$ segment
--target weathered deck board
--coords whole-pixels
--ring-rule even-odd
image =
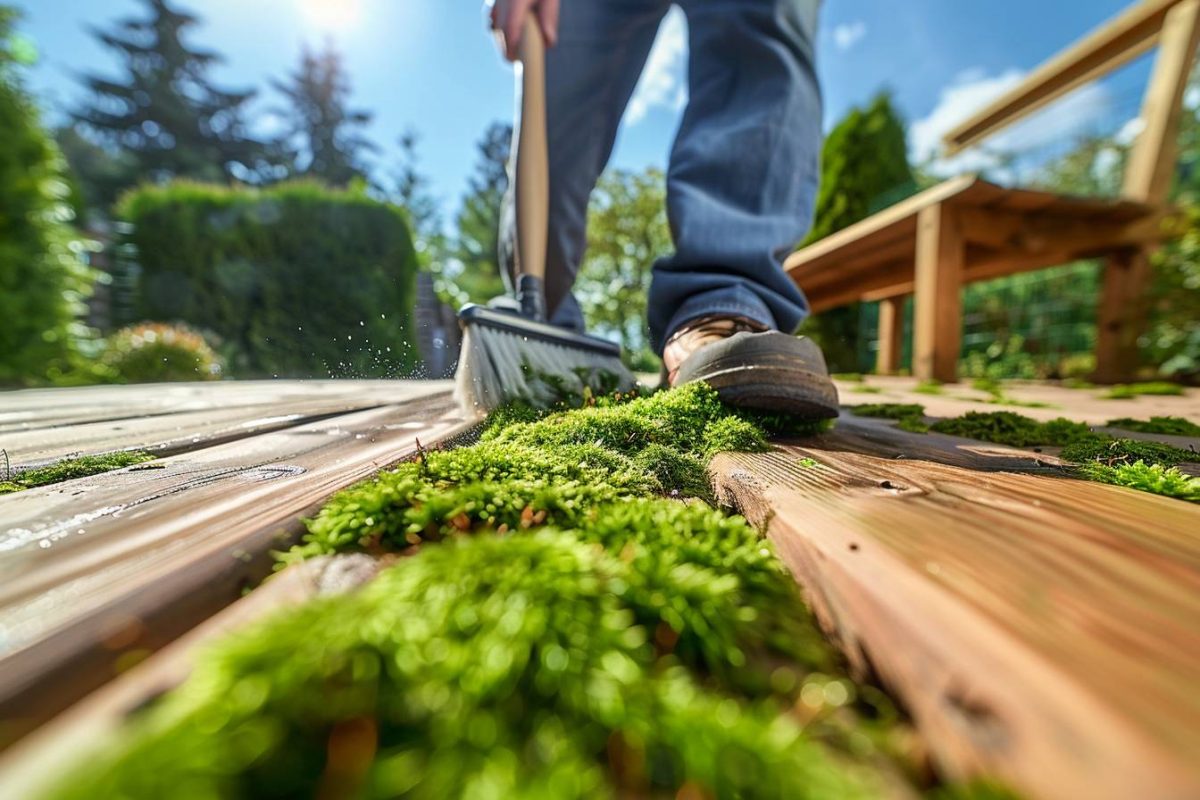
[[[80,762],[108,742],[128,717],[159,695],[181,683],[191,671],[196,654],[216,640],[287,607],[296,606],[319,595],[350,591],[371,579],[381,565],[363,556],[343,556],[309,560],[292,566],[267,580],[264,584],[87,697],[0,754],[0,798],[40,797],[64,772],[77,767]]]
[[[1000,776],[1035,798],[1184,798],[1200,794],[1200,631],[1200,507],[1116,487],[790,445],[768,454],[719,456],[712,468],[722,498],[765,527],[783,559],[799,580],[825,624],[860,671],[875,673],[909,709],[941,769],[953,778],[982,773]]]
[[[51,425],[15,431],[0,432],[0,444],[14,469],[55,461],[66,457],[135,449],[144,450],[160,455],[171,455],[298,425],[357,410],[402,402],[428,394],[444,385],[427,382],[394,382],[382,390],[369,385],[359,392],[349,391],[347,387],[330,387],[322,391],[292,392],[282,391],[277,398],[268,401],[265,395],[257,402],[247,402],[254,397],[235,397],[233,406],[215,405],[203,409],[169,411],[129,418],[67,422],[60,419]],[[135,404],[142,393],[141,387],[109,389],[111,408],[121,408],[128,403]],[[184,396],[188,405],[196,405],[199,398]],[[215,390],[214,396],[221,397],[231,393],[226,390]],[[4,397],[0,394],[0,408],[5,407]],[[204,403],[216,403],[212,397]]]
[[[243,583],[264,571],[267,553],[295,533],[299,520],[331,493],[415,452],[417,439],[430,444],[465,429],[446,391],[410,403],[362,411],[164,459],[153,469],[133,468],[0,497],[0,598],[0,715],[15,723],[9,730],[21,733],[112,676],[122,653],[156,648],[236,598]]]
[[[350,408],[370,407],[402,401],[408,393],[434,391],[446,383],[437,381],[333,380],[279,380],[275,381],[236,381],[201,383],[152,384],[23,390],[0,392],[0,434],[95,422],[127,420],[170,414],[221,409],[283,406],[293,402],[345,400]]]

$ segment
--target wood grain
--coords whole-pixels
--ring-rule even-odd
[[[317,596],[350,591],[374,577],[382,563],[362,554],[312,559],[293,566],[270,578],[260,587],[67,710],[0,755],[0,797],[23,798],[42,796],[59,777],[109,742],[127,718],[165,692],[179,685],[190,674],[197,654],[217,640],[288,607],[299,605]]]
[[[135,654],[156,649],[236,598],[243,587],[269,569],[269,550],[285,545],[299,533],[298,518],[313,511],[327,495],[416,452],[418,438],[428,446],[469,427],[458,418],[449,394],[441,393],[411,403],[358,412],[161,460],[159,469],[128,469],[0,497],[0,715],[11,723],[5,733],[19,735],[112,676],[118,665]]]
[[[1200,692],[1200,507],[1111,486],[788,445],[766,455],[720,455],[711,467],[720,497],[765,527],[778,552],[803,586],[824,624],[861,674],[873,673],[907,706],[943,773],[956,779],[981,774],[997,775],[1033,798],[1179,798],[1200,796]]]

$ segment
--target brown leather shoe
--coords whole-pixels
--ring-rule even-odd
[[[663,355],[664,370],[670,387],[703,380],[714,388],[723,401],[739,407],[785,412],[812,419],[832,418],[838,416],[838,396],[819,347],[809,339],[773,331],[750,319],[731,316],[708,316],[689,321],[668,338]]]

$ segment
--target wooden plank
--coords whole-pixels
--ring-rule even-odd
[[[7,736],[19,735],[111,677],[124,654],[155,649],[233,600],[245,584],[269,568],[269,553],[299,534],[298,518],[311,512],[331,493],[415,452],[418,438],[428,445],[467,428],[446,392],[411,403],[359,412],[162,460],[156,470],[129,469],[0,497],[0,716],[10,721]]]
[[[904,331],[904,296],[891,296],[880,300],[878,328],[879,332],[875,371],[879,374],[890,374],[899,370]]]
[[[438,390],[439,381],[379,380],[259,380],[106,386],[0,391],[0,434],[95,422],[135,419],[158,415],[221,409],[269,407],[297,402],[343,400],[364,408],[402,400],[405,395],[396,396],[397,389],[427,392]]]
[[[295,402],[270,406],[255,406],[164,414],[138,418],[80,423],[0,435],[0,448],[6,451],[14,470],[38,466],[72,457],[130,450],[139,450],[166,456],[249,437],[363,409],[362,401],[340,400],[324,400],[312,402]]]
[[[1200,796],[1200,693],[1200,539],[1200,508],[1186,503],[1093,483],[976,470],[789,445],[767,454],[719,455],[712,467],[720,498],[763,526],[826,626],[861,675],[874,674],[906,705],[942,773],[954,779],[984,774],[1001,778],[1031,798],[1179,798]]]
[[[866,219],[795,252],[785,260],[784,268],[790,275],[802,269],[809,263],[833,256],[839,257],[846,252],[847,248],[863,240],[863,247],[873,245],[874,237],[882,235],[890,236],[889,228],[904,224],[925,207],[959,195],[969,190],[986,192],[1003,190],[972,175],[965,175],[944,182],[873,215]]]
[[[1168,14],[1181,0],[1144,0],[1099,28],[1074,45],[1035,69],[1025,80],[945,134],[946,155],[953,155],[1025,117],[1070,92],[1147,52],[1157,43],[1159,33]]]
[[[954,210],[944,203],[925,208],[919,213],[914,286],[914,323],[913,372],[918,378],[952,382],[957,379],[957,363],[961,348],[962,323],[961,306],[964,248],[961,230]]]
[[[27,798],[43,796],[61,776],[110,741],[130,716],[163,693],[179,685],[191,671],[196,655],[215,641],[287,607],[297,606],[317,596],[351,591],[372,578],[382,564],[366,555],[314,559],[292,566],[267,580],[263,585],[50,721],[0,755],[0,797]]]
[[[1144,126],[1133,146],[1125,172],[1123,190],[1125,196],[1143,202],[1162,204],[1167,201],[1175,168],[1178,132],[1183,99],[1200,38],[1200,0],[1183,0],[1168,11],[1163,24],[1160,46],[1142,107],[1141,118]]]

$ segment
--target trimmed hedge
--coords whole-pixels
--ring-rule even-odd
[[[333,190],[314,183],[288,183],[262,190],[178,182],[166,186],[140,188],[123,197],[117,213],[128,224],[122,238],[122,269],[130,295],[118,310],[128,323],[146,319],[180,321],[218,336],[234,376],[390,377],[406,372],[416,361],[410,335],[417,260],[403,211],[354,191]]]

